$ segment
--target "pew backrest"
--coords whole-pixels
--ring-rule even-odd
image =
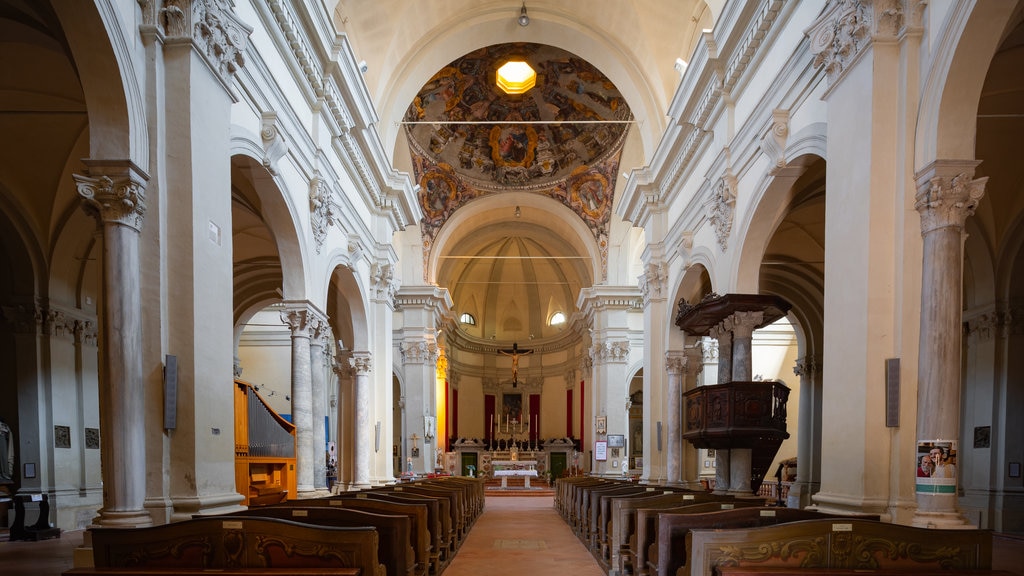
[[[990,570],[992,561],[992,534],[989,530],[937,529],[922,528],[858,519],[835,518],[829,519],[806,520],[770,526],[724,530],[691,529],[687,537],[689,574],[711,576],[717,566],[788,568],[796,571],[821,568],[843,570],[905,570],[911,573],[929,573],[942,570]]]

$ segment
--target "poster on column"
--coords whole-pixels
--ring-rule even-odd
[[[944,494],[955,495],[957,483],[956,469],[957,455],[956,442],[948,440],[919,440],[917,444],[916,471],[916,493],[921,494],[931,494],[935,495]]]
[[[595,444],[595,448],[594,453],[596,461],[607,461],[607,441],[597,441]]]

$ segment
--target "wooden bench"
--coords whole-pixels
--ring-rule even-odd
[[[680,489],[650,488],[644,494],[621,496],[602,497],[601,502],[602,509],[608,508],[602,517],[603,527],[599,535],[601,554],[599,560],[610,576],[616,576],[621,573],[623,568],[622,555],[623,551],[628,549],[631,537],[635,538],[637,516],[636,511],[641,508],[666,508],[704,502],[735,501],[733,497],[712,495],[708,493]]]
[[[449,521],[441,515],[441,500],[434,498],[426,497],[410,493],[369,490],[351,493],[349,497],[371,499],[422,506],[426,516],[426,523],[430,537],[430,560],[428,564],[428,571],[432,574],[439,574],[450,560],[449,547],[449,530],[447,526]]]
[[[775,525],[806,520],[834,519],[847,520],[853,517],[821,513],[810,510],[768,507],[748,507],[729,511],[709,512],[697,515],[693,514],[680,514],[670,511],[657,514],[655,544],[650,550],[647,559],[650,574],[669,574],[674,576],[682,571],[689,557],[688,536],[691,529],[735,529]],[[863,515],[855,518],[871,521],[878,521],[878,516]]]
[[[74,568],[63,574],[70,576],[93,574],[157,574],[161,575],[215,572],[222,574],[311,574],[357,576],[386,576],[385,568],[377,562],[378,532],[370,527],[338,527],[316,526],[279,519],[233,516],[201,518],[147,528],[93,528],[88,531],[92,542],[94,568]]]
[[[388,576],[415,576],[416,564],[411,532],[412,518],[407,515],[394,515],[336,506],[324,506],[320,503],[308,506],[290,506],[286,507],[272,506],[253,508],[231,515],[277,518],[320,526],[374,527],[378,533],[378,562],[385,566]]]
[[[634,510],[633,529],[623,542],[623,547],[620,551],[620,573],[634,575],[648,573],[649,558],[657,558],[658,547],[657,542],[658,529],[657,522],[660,513],[685,514],[696,514],[763,506],[763,500],[726,498],[707,493],[701,499],[695,498],[674,502],[670,500],[658,504],[644,502]]]
[[[708,576],[723,574],[734,576],[772,573],[792,576],[800,574],[849,574],[866,570],[878,574],[955,574],[961,571],[967,574],[998,574],[992,569],[992,534],[989,530],[927,529],[859,519],[836,519],[798,521],[772,526],[723,530],[691,529],[687,537],[688,562],[680,573]]]

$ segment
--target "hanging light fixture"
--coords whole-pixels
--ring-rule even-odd
[[[514,215],[517,219],[518,218],[521,216],[521,211],[519,206],[516,206],[514,210]]]
[[[520,14],[517,21],[520,26],[525,27],[529,25],[530,21],[524,1],[521,8]]]

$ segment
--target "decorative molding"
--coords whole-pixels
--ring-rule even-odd
[[[627,361],[630,351],[630,344],[627,339],[620,341],[595,343],[591,346],[590,353],[596,364],[617,363],[623,363]]]
[[[639,286],[641,293],[641,299],[645,308],[652,300],[664,300],[665,286],[667,279],[663,263],[648,263],[645,268],[645,273],[639,276]]]
[[[192,24],[192,39],[199,52],[204,55],[210,66],[226,84],[231,84],[234,74],[245,64],[244,50],[248,37],[254,29],[241,21],[234,12],[234,0],[191,0]],[[167,5],[187,5],[189,0],[167,0]]]
[[[394,272],[393,265],[385,260],[378,260],[371,265],[370,276],[370,286],[372,291],[371,298],[376,301],[391,302],[393,301],[398,290],[398,283],[394,277]]]
[[[262,162],[269,172],[274,175],[278,174],[276,166],[278,160],[288,152],[288,146],[283,136],[278,117],[276,112],[271,111],[262,113],[261,118],[261,127],[260,134],[264,149],[264,155]]]
[[[333,201],[333,195],[327,183],[321,176],[318,171],[310,181],[310,190],[309,194],[311,215],[310,221],[316,245],[316,250],[319,254],[328,234],[328,228],[332,225],[337,213],[338,208]]]
[[[734,218],[737,183],[737,178],[729,173],[721,177],[716,184],[707,203],[708,215],[708,220],[715,229],[717,241],[723,252],[728,249],[728,242]]]
[[[422,341],[407,342],[400,344],[399,348],[403,364],[423,364],[428,363],[432,364],[436,363],[439,354],[439,350],[436,343],[430,343]]]
[[[845,73],[873,41],[894,41],[906,31],[906,14],[910,14],[910,26],[916,29],[920,24],[922,5],[921,0],[832,0],[816,21],[804,33],[810,40],[810,49],[813,56],[812,67],[823,68],[831,86],[839,82]]]
[[[770,174],[775,174],[786,165],[785,153],[789,132],[790,111],[782,109],[773,109],[772,114],[772,122],[768,130],[761,138],[761,149],[771,164]]]

